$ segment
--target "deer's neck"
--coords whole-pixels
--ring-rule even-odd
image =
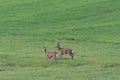
[[[45,48],[44,51],[45,54],[47,52]]]
[[[63,49],[59,46],[58,49],[59,50]]]

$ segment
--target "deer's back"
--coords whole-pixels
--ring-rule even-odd
[[[65,54],[69,53],[72,53],[72,49],[68,48],[63,48],[59,51],[62,53],[67,53]]]

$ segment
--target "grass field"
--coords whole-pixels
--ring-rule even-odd
[[[0,0],[0,80],[120,80],[120,0]],[[57,51],[55,47],[56,42],[60,42],[62,47],[68,47],[73,49],[75,54],[74,59],[72,61],[68,55],[64,55],[61,60],[59,56],[56,64],[53,60],[47,61],[43,53],[43,46],[47,46],[47,51]]]

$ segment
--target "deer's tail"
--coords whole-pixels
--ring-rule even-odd
[[[55,52],[56,56],[58,56],[58,54],[59,53]]]
[[[74,57],[74,51],[72,49],[72,54]]]

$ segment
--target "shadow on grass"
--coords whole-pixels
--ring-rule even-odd
[[[6,69],[0,69],[0,72],[7,71]]]
[[[118,67],[120,67],[120,63],[113,63],[109,64],[104,64],[104,66],[102,67],[107,68]]]

